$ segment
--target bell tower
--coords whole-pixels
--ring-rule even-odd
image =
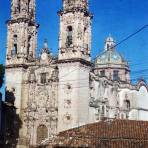
[[[24,18],[31,19],[33,22],[35,19],[35,0],[11,0],[11,19]]]
[[[37,30],[38,26],[35,21],[35,0],[11,0],[11,19],[7,21],[8,32],[7,37],[7,58],[6,63],[7,65],[20,64],[25,64],[28,60],[30,58],[34,58],[35,56],[35,52],[37,41]]]
[[[88,61],[90,61],[90,57],[91,39],[91,21],[92,15],[89,11],[88,6],[88,1],[86,0],[63,0],[63,8],[59,11],[60,21],[60,26],[59,45],[59,58],[60,60],[67,59],[82,59]]]
[[[58,131],[62,131],[88,123],[89,97],[89,78],[90,68],[91,62],[90,64],[91,34],[91,23],[92,15],[89,11],[88,6],[88,0],[63,0],[63,8],[59,11],[60,21],[59,47],[59,55],[58,59],[59,77],[58,100]]]
[[[27,134],[27,129],[24,120],[24,114],[23,116],[25,106],[28,98],[27,93],[28,95],[28,84],[26,83],[26,79],[28,68],[33,62],[35,58],[35,51],[37,43],[37,30],[38,26],[35,21],[35,0],[11,0],[11,16],[10,20],[7,21],[7,42],[6,63],[6,94],[13,94],[13,105],[15,106],[16,110],[16,116],[18,117],[20,125],[22,125],[17,130],[19,137],[17,137],[18,142],[16,147],[27,148],[28,139]],[[10,95],[7,100],[6,101],[12,100],[11,99]]]

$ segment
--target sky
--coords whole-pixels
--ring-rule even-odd
[[[146,0],[89,0],[90,11],[93,13],[94,17],[92,23],[92,47],[91,51],[92,59],[101,53],[104,46],[104,42],[110,33],[117,43],[129,35],[133,33],[148,23],[148,1]],[[40,25],[38,36],[38,44],[37,51],[39,51],[42,47],[44,39],[48,39],[48,45],[52,50],[53,54],[57,54],[58,48],[59,18],[57,12],[62,6],[62,0],[36,0],[37,9],[36,12],[36,20]],[[129,63],[131,68],[131,72],[132,80],[137,80],[140,78],[144,78],[148,81],[148,27],[142,31],[117,47],[117,51],[119,51]],[[10,19],[10,0],[0,0],[0,63],[5,63],[6,41],[7,31],[7,27],[5,21]]]

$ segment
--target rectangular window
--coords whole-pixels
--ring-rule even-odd
[[[118,81],[119,79],[119,71],[115,70],[114,72],[113,70],[113,79],[114,81]]]
[[[15,49],[12,49],[11,51],[11,55],[13,58],[16,54],[16,53]]]
[[[66,43],[67,47],[70,47],[72,44],[72,34],[73,30],[72,26],[68,26],[67,29],[67,39]]]
[[[103,71],[100,71],[100,76],[103,77],[105,76],[105,70],[101,70]]]
[[[42,84],[46,83],[46,73],[41,73],[41,82]]]
[[[14,57],[17,53],[17,47],[18,49],[17,45],[18,39],[17,40],[17,36],[16,33],[13,37],[13,49],[11,51],[11,56]]]

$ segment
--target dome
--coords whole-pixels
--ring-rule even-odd
[[[122,64],[126,63],[122,56],[118,53],[115,51],[106,51],[104,52],[95,59],[95,64],[99,65],[99,64],[103,65],[101,64],[110,64],[108,63],[113,64]]]
[[[97,57],[95,60],[95,64],[96,66],[99,65],[111,64],[115,65],[119,65],[126,64],[127,66],[127,63],[124,59],[115,49],[116,44],[115,41],[111,36],[110,34],[109,37],[106,39],[104,48],[104,52],[98,56]]]

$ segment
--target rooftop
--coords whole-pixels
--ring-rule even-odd
[[[119,120],[114,120],[112,121],[103,121],[86,125],[82,126],[78,128],[71,129],[60,133],[59,134],[52,142],[52,145],[54,142],[54,146],[65,147],[80,147],[99,148],[104,148],[102,147],[109,148],[147,148],[148,146],[148,122],[142,121]]]

